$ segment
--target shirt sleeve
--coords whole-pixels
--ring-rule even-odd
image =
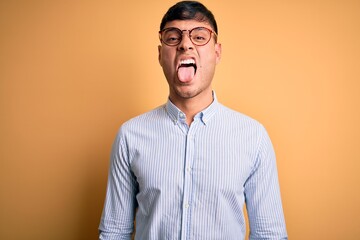
[[[262,239],[287,239],[287,235],[284,216],[282,206],[278,178],[275,155],[271,141],[265,129],[261,125],[261,130],[255,164],[251,174],[245,184],[245,200],[248,213],[250,229],[249,240]]]
[[[137,206],[136,195],[138,190],[136,178],[132,172],[130,167],[128,150],[123,136],[120,130],[115,140],[112,148],[109,171],[106,196],[103,210],[99,228],[99,239],[102,240],[119,239],[130,240],[134,227],[135,210]]]

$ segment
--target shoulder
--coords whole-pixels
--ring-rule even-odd
[[[149,129],[153,129],[157,128],[159,124],[161,124],[168,119],[167,116],[165,109],[165,105],[161,105],[152,110],[149,111],[134,117],[128,120],[121,125],[119,130],[118,135],[126,135],[130,133],[134,133],[139,132],[146,131]]]
[[[123,126],[142,123],[145,121],[147,121],[156,118],[163,117],[163,113],[165,113],[164,109],[165,107],[165,105],[161,105],[149,111],[136,116],[130,119],[123,123]]]
[[[259,145],[263,140],[269,138],[268,133],[263,124],[257,120],[245,114],[230,108],[219,103],[219,110],[216,119],[215,124],[214,124],[216,128],[220,128],[224,132],[241,138],[251,142],[256,145]]]
[[[259,129],[263,128],[263,125],[257,120],[241,112],[235,110],[226,106],[219,104],[219,116],[221,120],[222,121],[234,127],[236,126],[240,126]]]

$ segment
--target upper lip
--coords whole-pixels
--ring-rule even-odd
[[[186,64],[194,64],[196,67],[196,64],[197,66],[196,61],[194,57],[183,57],[185,58],[180,58],[178,63],[177,70],[180,66],[181,68],[181,65]]]

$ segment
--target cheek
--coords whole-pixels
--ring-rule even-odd
[[[208,52],[200,55],[200,62],[201,66],[200,67],[207,70],[212,69],[216,66],[217,62],[217,58],[215,54],[214,53],[210,54]]]
[[[172,65],[172,60],[171,53],[170,53],[166,51],[163,51],[161,52],[160,63],[163,68],[165,67],[169,68],[168,67]]]
[[[172,75],[173,75],[175,70],[174,69],[173,58],[171,54],[171,53],[163,51],[159,60],[161,66],[166,78],[169,79],[170,79]]]
[[[215,47],[216,46],[208,46],[206,45],[199,49],[198,48],[198,53],[200,58],[202,62],[209,64],[213,64],[216,63],[217,59],[217,53]]]
[[[200,57],[201,64],[199,73],[204,81],[211,81],[214,75],[217,62],[217,58],[215,54],[216,53],[211,53],[210,55],[208,51],[207,53],[203,53]]]

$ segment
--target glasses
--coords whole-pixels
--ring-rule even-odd
[[[182,40],[183,36],[183,32],[188,32],[188,35],[192,43],[197,46],[203,46],[207,44],[210,40],[211,39],[211,35],[214,34],[217,38],[217,34],[212,30],[204,27],[197,27],[190,30],[181,30],[177,28],[173,27],[169,27],[171,28],[166,28],[160,31],[159,32],[160,41],[165,44],[169,46],[177,46]]]

